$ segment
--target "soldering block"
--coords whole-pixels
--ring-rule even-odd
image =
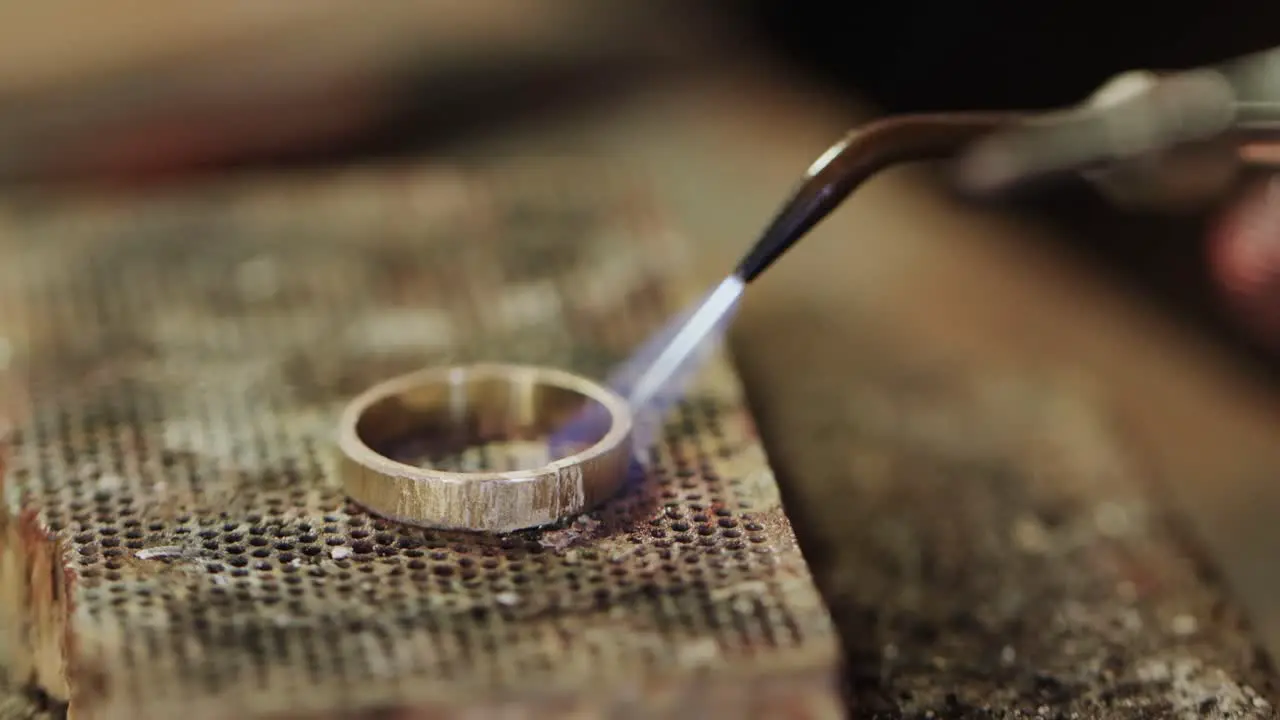
[[[0,340],[7,439],[0,524],[0,661],[17,682],[33,681],[82,720],[379,717],[477,717],[502,711],[521,717],[838,717],[839,642],[788,523],[734,371],[722,352],[668,423],[665,436],[622,496],[567,526],[500,537],[416,530],[373,518],[347,503],[330,460],[335,418],[349,398],[382,379],[424,366],[484,359],[561,366],[599,378],[699,289],[684,276],[683,242],[662,222],[635,182],[555,170],[470,173],[404,168],[201,188],[151,200],[9,204],[0,211]]]

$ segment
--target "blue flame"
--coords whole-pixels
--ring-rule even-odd
[[[628,401],[634,418],[633,443],[642,453],[658,441],[665,416],[684,395],[689,384],[721,341],[738,308],[745,286],[738,276],[729,276],[689,309],[676,316],[645,341],[628,359],[615,367],[605,381],[608,386]],[[589,444],[607,430],[609,419],[603,408],[594,405],[585,409],[553,434],[551,440],[552,450]]]

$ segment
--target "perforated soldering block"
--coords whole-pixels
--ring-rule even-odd
[[[461,717],[508,709],[520,716],[837,717],[838,640],[791,532],[732,367],[720,356],[669,424],[652,472],[607,506],[565,528],[495,538],[407,529],[367,516],[346,503],[329,460],[335,416],[350,396],[386,377],[426,365],[482,359],[564,366],[599,377],[696,291],[683,275],[680,245],[629,182],[550,171],[473,177],[445,171],[367,171],[329,179],[198,190],[178,197],[126,204],[9,208],[0,218],[0,337],[4,337],[4,408],[11,418],[0,523],[0,654],[15,675],[69,701],[76,720],[372,716],[406,718]]]

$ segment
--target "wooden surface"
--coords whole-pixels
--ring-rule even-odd
[[[6,3],[0,11],[0,181],[63,178],[171,177],[184,169],[217,167],[267,158],[307,157],[337,152],[359,143],[402,112],[414,115],[410,124],[431,134],[461,132],[490,120],[470,114],[479,97],[491,97],[524,110],[525,97],[535,94],[544,106],[556,90],[580,90],[581,82],[559,82],[547,90],[547,76],[559,77],[575,68],[589,73],[681,53],[689,22],[673,33],[669,22],[654,23],[656,3],[615,3],[607,8],[584,0],[549,3],[521,0],[431,0],[413,3],[374,1],[354,4],[329,1],[266,7],[253,4],[176,5],[152,0],[58,0],[37,5]],[[448,95],[450,101],[436,105],[435,95]],[[496,114],[508,119],[511,109]]]
[[[1268,562],[1277,543],[1269,519],[1280,506],[1274,401],[1215,354],[1036,244],[1037,231],[946,202],[918,173],[895,173],[870,185],[752,291],[735,335],[735,347],[760,424],[849,652],[855,710],[861,716],[1069,716],[1150,717],[1191,710],[1209,717],[1273,717],[1270,673],[1229,589],[1238,589],[1266,639],[1280,639],[1280,617],[1266,602],[1277,575]],[[699,249],[709,282],[766,218],[799,170],[858,115],[768,80],[768,70],[743,68],[642,97],[583,121],[542,128],[475,151],[480,155],[542,155],[593,148],[650,171],[676,219]]]
[[[808,556],[844,639],[854,707],[860,717],[937,715],[968,717],[1048,711],[1054,717],[1167,717],[1195,711],[1209,717],[1271,717],[1272,674],[1234,600],[1180,532],[1184,520],[1171,515],[1094,394],[1072,379],[909,359],[907,350],[865,329],[826,320],[820,314],[787,310],[761,316],[787,354],[755,353],[742,363],[753,383],[762,429],[789,494],[789,514],[806,535]]]
[[[37,4],[7,3],[0,8],[0,23],[5,41],[0,47],[0,99],[95,83],[119,90],[115,83],[140,79],[154,80],[184,71],[186,81],[200,83],[230,72],[242,82],[260,83],[264,74],[274,83],[289,78],[276,73],[305,70],[308,77],[330,74],[345,61],[362,65],[392,62],[409,54],[443,62],[484,53],[501,55],[514,48],[598,44],[599,40],[582,31],[600,19],[591,4],[573,0],[549,4],[518,0],[499,3],[450,0],[431,0],[411,4],[374,0],[356,6],[334,0],[265,6],[254,4],[175,5],[158,0],[54,0]],[[163,96],[182,97],[182,91],[161,86],[150,88]],[[244,69],[263,62],[256,77],[244,77]]]

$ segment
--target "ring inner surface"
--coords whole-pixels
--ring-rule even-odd
[[[426,383],[377,400],[364,410],[356,424],[356,434],[369,449],[392,460],[421,469],[466,473],[531,471],[583,451],[602,440],[610,426],[608,410],[603,404],[576,390],[532,379],[490,375],[466,376]]]

